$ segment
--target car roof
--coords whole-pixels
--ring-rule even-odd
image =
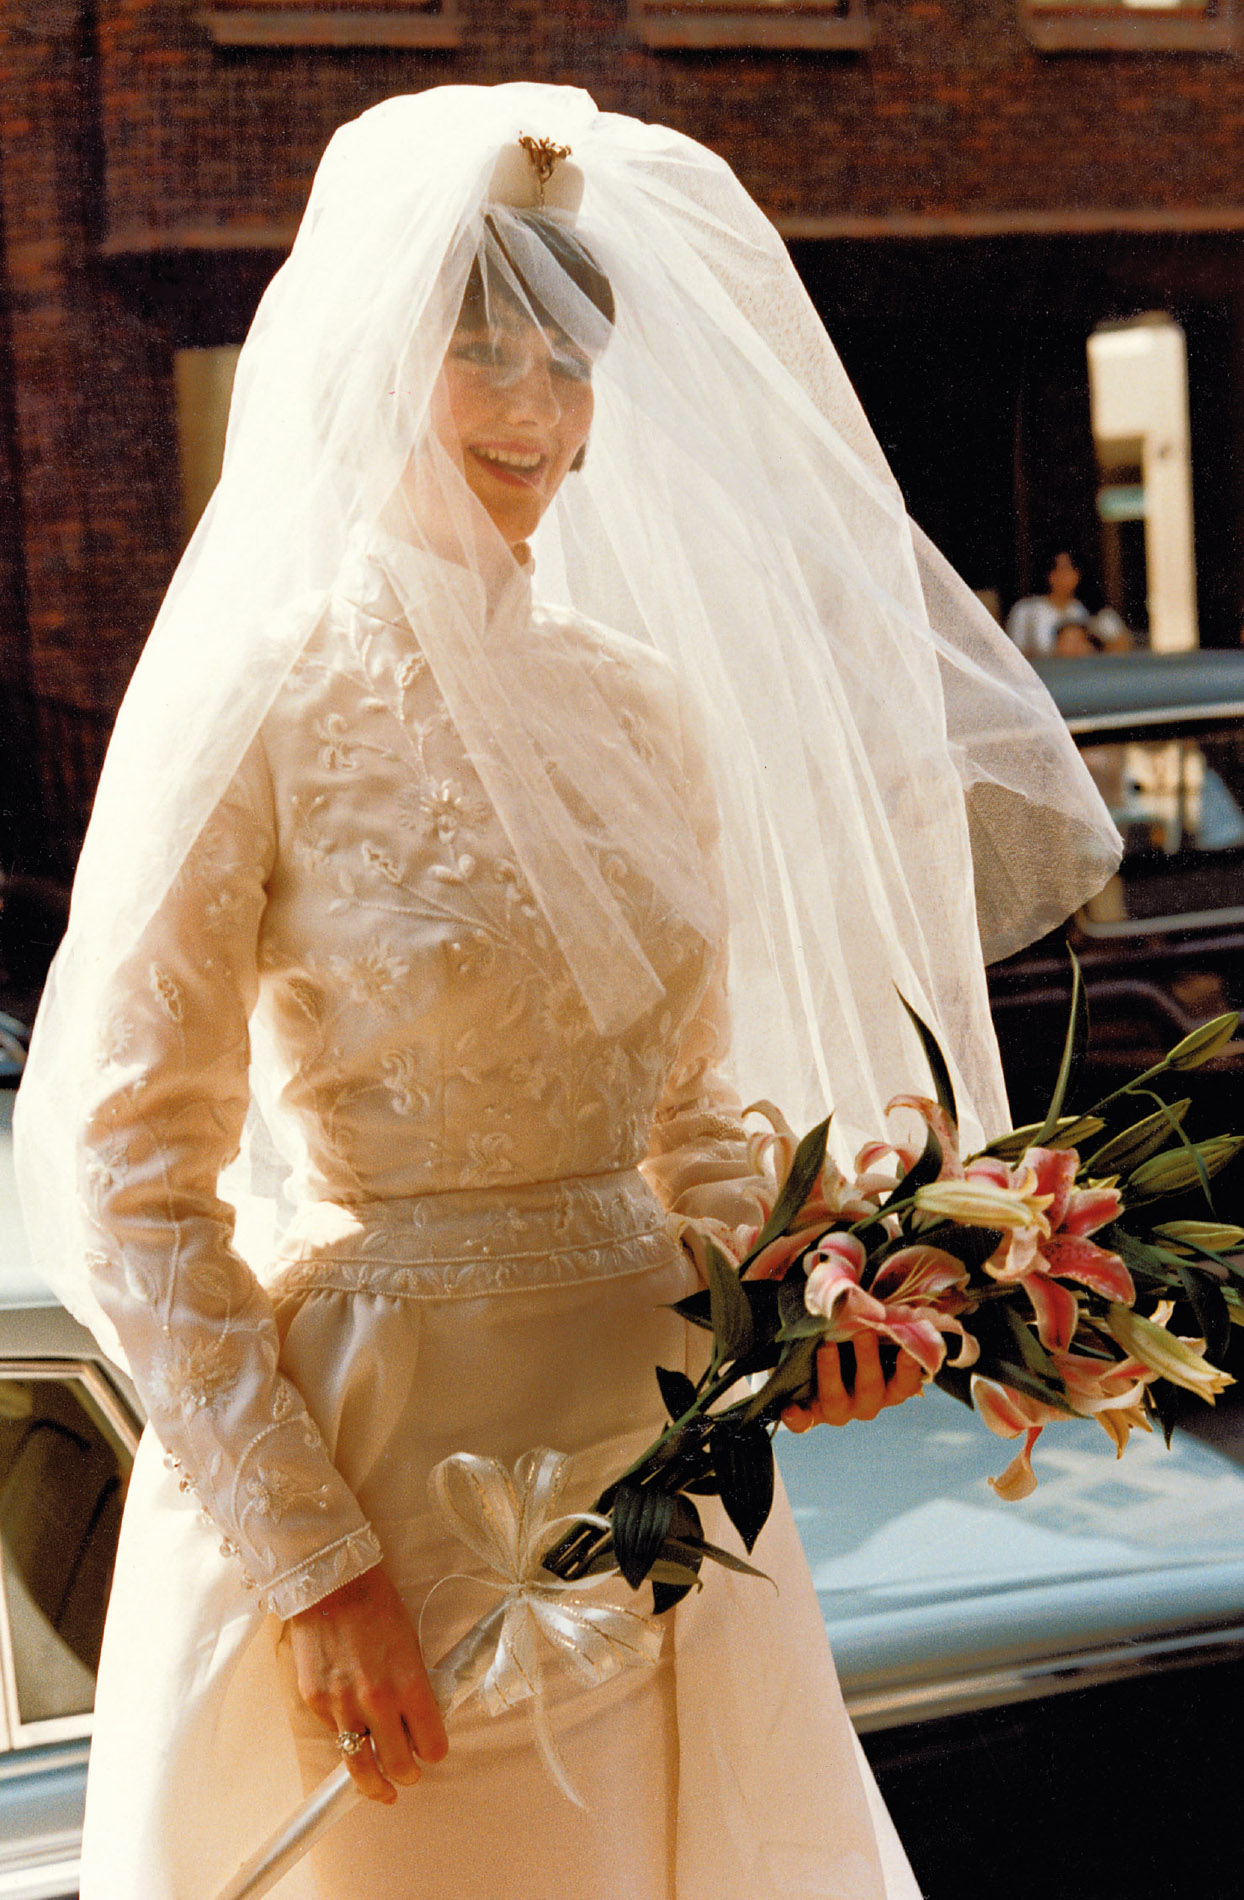
[[[1137,652],[1119,655],[1049,658],[1036,661],[1034,666],[1073,733],[1146,730],[1167,725],[1185,727],[1189,722],[1244,716],[1244,649],[1197,650],[1174,653]]]

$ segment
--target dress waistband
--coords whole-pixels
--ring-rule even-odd
[[[664,1262],[671,1250],[662,1209],[642,1177],[634,1169],[602,1175],[456,1191],[351,1205],[323,1202],[304,1204],[294,1217],[266,1279],[274,1296],[317,1289],[364,1291],[408,1297],[473,1296],[637,1273]]]

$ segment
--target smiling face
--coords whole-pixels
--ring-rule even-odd
[[[467,310],[453,336],[443,366],[435,426],[443,444],[460,461],[468,485],[509,547],[517,547],[531,535],[587,440],[593,413],[590,359],[558,332],[538,326],[523,311],[494,311],[490,322]]]

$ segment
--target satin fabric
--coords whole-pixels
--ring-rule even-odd
[[[911,1900],[918,1892],[844,1713],[814,1592],[783,1493],[754,1554],[773,1585],[713,1569],[703,1590],[667,1617],[662,1661],[589,1693],[552,1672],[551,1721],[560,1751],[589,1805],[582,1814],[555,1788],[537,1754],[524,1710],[495,1719],[464,1709],[450,1721],[451,1754],[391,1809],[360,1805],[276,1889],[280,1900],[467,1900]],[[573,1457],[568,1503],[580,1504],[660,1427],[652,1365],[689,1366],[687,1330],[667,1305],[691,1287],[687,1262],[665,1241],[655,1261],[649,1235],[620,1238],[610,1209],[590,1272],[549,1282],[539,1257],[514,1258],[505,1290],[395,1291],[404,1269],[392,1258],[375,1291],[341,1286],[349,1261],[316,1262],[306,1240],[273,1281],[285,1371],[305,1393],[335,1463],[367,1512],[432,1657],[441,1654],[494,1599],[478,1580],[479,1565],[434,1516],[426,1496],[427,1471],[449,1449],[473,1449],[508,1460],[531,1447],[533,1428]],[[148,1434],[139,1454],[124,1530],[100,1680],[101,1718],[92,1771],[82,1900],[208,1900],[265,1833],[337,1763],[330,1736],[298,1702],[283,1625],[259,1611]],[[497,1195],[451,1196],[455,1247],[476,1218],[480,1233],[497,1217]],[[397,1205],[368,1229],[395,1256],[409,1210]],[[633,1176],[593,1181],[593,1191],[638,1208]],[[708,1535],[738,1545],[708,1502]],[[406,1263],[416,1271],[445,1265],[425,1257]]]

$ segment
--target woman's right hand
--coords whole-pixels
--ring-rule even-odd
[[[409,1785],[420,1779],[419,1759],[434,1763],[443,1759],[449,1747],[442,1717],[431,1688],[416,1630],[396,1588],[382,1567],[374,1567],[293,1617],[288,1622],[299,1691],[310,1709],[334,1733],[367,1730],[372,1741],[357,1753],[343,1757],[361,1794],[387,1804],[397,1799],[396,1784]]]

